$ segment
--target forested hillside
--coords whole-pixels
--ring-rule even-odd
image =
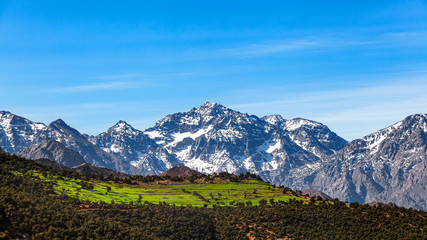
[[[314,199],[303,201],[296,197],[286,201],[260,200],[257,206],[253,206],[251,201],[231,206],[219,206],[213,203],[211,207],[176,206],[162,202],[155,204],[149,202],[133,203],[113,203],[82,201],[76,196],[57,192],[55,182],[43,180],[49,176],[61,176],[64,180],[71,179],[75,182],[102,182],[115,181],[119,184],[133,184],[138,178],[104,179],[100,176],[80,175],[74,172],[58,171],[28,160],[0,152],[0,235],[1,239],[164,239],[298,239],[427,239],[427,212],[396,207],[386,208],[355,204],[348,204],[338,201],[324,201]],[[81,184],[81,190],[90,191],[91,185]],[[246,180],[250,180],[254,176],[249,176]],[[194,184],[199,184],[196,178]]]

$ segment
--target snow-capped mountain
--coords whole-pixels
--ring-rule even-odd
[[[323,158],[332,154],[341,149],[346,145],[347,145],[347,141],[340,137],[329,129],[328,127],[320,123],[310,120],[301,118],[297,118],[288,120],[284,120],[281,116],[274,115],[272,116],[263,117],[264,120],[277,126],[282,130],[281,134],[287,135],[292,141],[305,150],[312,153],[318,157]]]
[[[290,169],[307,164],[314,164],[323,156],[331,154],[345,145],[346,141],[330,131],[326,126],[309,120],[301,119],[285,120],[280,116],[270,116],[263,119],[233,110],[216,103],[208,102],[198,108],[194,108],[187,112],[171,114],[159,121],[152,127],[143,132],[135,129],[125,122],[121,121],[104,133],[97,136],[89,137],[90,141],[105,151],[111,153],[136,167],[144,174],[158,174],[177,164],[181,164],[201,172],[208,173],[225,171],[233,173],[247,172],[248,171],[259,174],[269,181],[282,175]]]
[[[135,170],[131,165],[127,164],[120,159],[111,154],[104,151],[97,146],[91,143],[85,136],[80,133],[75,129],[66,124],[63,120],[59,119],[50,124],[45,128],[34,136],[33,144],[38,143],[49,140],[55,140],[65,145],[66,147],[78,152],[84,158],[86,162],[90,163],[96,166],[105,167],[119,171],[132,172]]]
[[[115,125],[108,129],[108,131],[97,136],[93,136],[87,137],[90,141],[108,153],[112,154],[121,159],[125,162],[139,169],[139,174],[148,175],[158,174],[165,171],[178,163],[176,158],[171,154],[169,152],[165,151],[155,142],[140,130],[135,129],[124,121],[120,121]]]
[[[72,150],[76,151],[83,157],[86,162],[93,164],[97,166],[106,167],[118,170],[132,173],[136,173],[136,168],[124,162],[120,159],[102,150],[97,146],[88,141],[87,138],[76,130],[67,125],[63,120],[59,119],[53,122],[47,126],[41,123],[36,123],[24,118],[5,111],[0,111],[0,146],[7,152],[12,153],[16,153],[31,146],[42,143],[49,140],[56,140]]]
[[[353,141],[335,154],[325,158],[317,165],[311,168],[303,167],[292,170],[290,178],[283,183],[290,184],[297,188],[312,188],[317,189],[342,200],[365,202],[381,201],[386,202],[391,201],[399,205],[427,210],[427,163],[426,159],[427,125],[427,114],[422,114],[412,115],[393,125],[360,139]]]
[[[175,159],[174,164],[182,164],[198,171],[208,173],[225,171],[233,173],[247,172],[248,171],[262,175],[266,180],[271,180],[273,176],[280,175],[293,168],[307,164],[313,164],[319,160],[319,153],[330,154],[345,145],[346,141],[330,131],[324,125],[307,120],[284,120],[281,116],[270,117],[260,118],[233,110],[216,103],[208,102],[198,108],[194,108],[187,112],[168,115],[143,133],[153,141],[152,146],[158,150],[162,149],[164,154],[172,157],[165,161],[160,158],[156,158],[162,166],[161,160],[169,169],[170,159]],[[335,148],[329,149],[326,143],[329,139],[328,136],[334,136],[339,144],[329,144]],[[323,142],[323,144],[312,144],[312,138],[319,135],[323,137],[316,142]],[[288,121],[298,121],[298,126],[292,124]],[[137,167],[144,168],[140,163]],[[293,128],[287,131],[291,124]],[[291,137],[299,141],[293,141]],[[316,129],[320,131],[315,134]]]
[[[6,111],[0,111],[0,145],[5,152],[14,153],[30,146],[34,139],[35,135],[44,129],[47,126],[41,123],[36,123],[22,117],[18,116]]]

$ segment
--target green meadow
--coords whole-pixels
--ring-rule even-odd
[[[36,171],[32,171],[24,173],[15,172],[15,174],[24,175],[28,175],[34,178],[42,181],[52,183],[55,193],[59,195],[64,194],[84,201],[112,203],[141,204],[148,202],[156,204],[163,203],[179,206],[186,206],[188,205],[201,207],[204,206],[212,207],[213,205],[224,206],[235,205],[241,203],[252,205],[259,205],[260,200],[288,201],[292,199],[305,201],[309,201],[309,199],[294,196],[289,193],[283,193],[283,188],[279,188],[259,180],[251,179],[246,179],[235,182],[217,177],[212,181],[206,182],[201,178],[191,182],[187,180],[176,182],[169,180],[162,180],[151,182],[138,182],[130,184],[118,183],[111,181],[91,179],[85,180],[71,178],[67,178],[49,173],[43,175]]]

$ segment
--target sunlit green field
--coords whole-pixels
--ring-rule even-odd
[[[38,178],[43,181],[53,183],[55,194],[65,194],[73,197],[92,202],[120,203],[137,204],[148,202],[157,204],[161,202],[182,206],[190,205],[195,206],[206,206],[210,207],[214,205],[222,206],[233,205],[240,203],[259,205],[259,201],[263,199],[268,201],[273,200],[289,201],[289,199],[308,201],[308,199],[293,196],[283,193],[283,189],[275,187],[267,183],[256,180],[242,180],[236,183],[228,180],[217,178],[209,183],[203,182],[203,179],[199,179],[192,183],[188,181],[176,182],[165,180],[147,183],[139,182],[135,184],[120,184],[109,181],[90,180],[88,181],[65,178],[53,175],[43,175],[37,172],[28,172],[24,175],[29,175],[34,178]]]

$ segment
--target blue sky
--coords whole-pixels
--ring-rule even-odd
[[[427,113],[427,1],[101,1],[16,1],[0,0],[0,108],[33,120],[48,123],[60,117],[83,133],[99,134],[120,120],[125,120],[138,129],[144,130],[169,113],[187,111],[208,101],[215,101],[234,109],[259,116],[279,113],[285,118],[303,117],[321,122],[347,140],[352,140],[392,124],[412,113]]]

